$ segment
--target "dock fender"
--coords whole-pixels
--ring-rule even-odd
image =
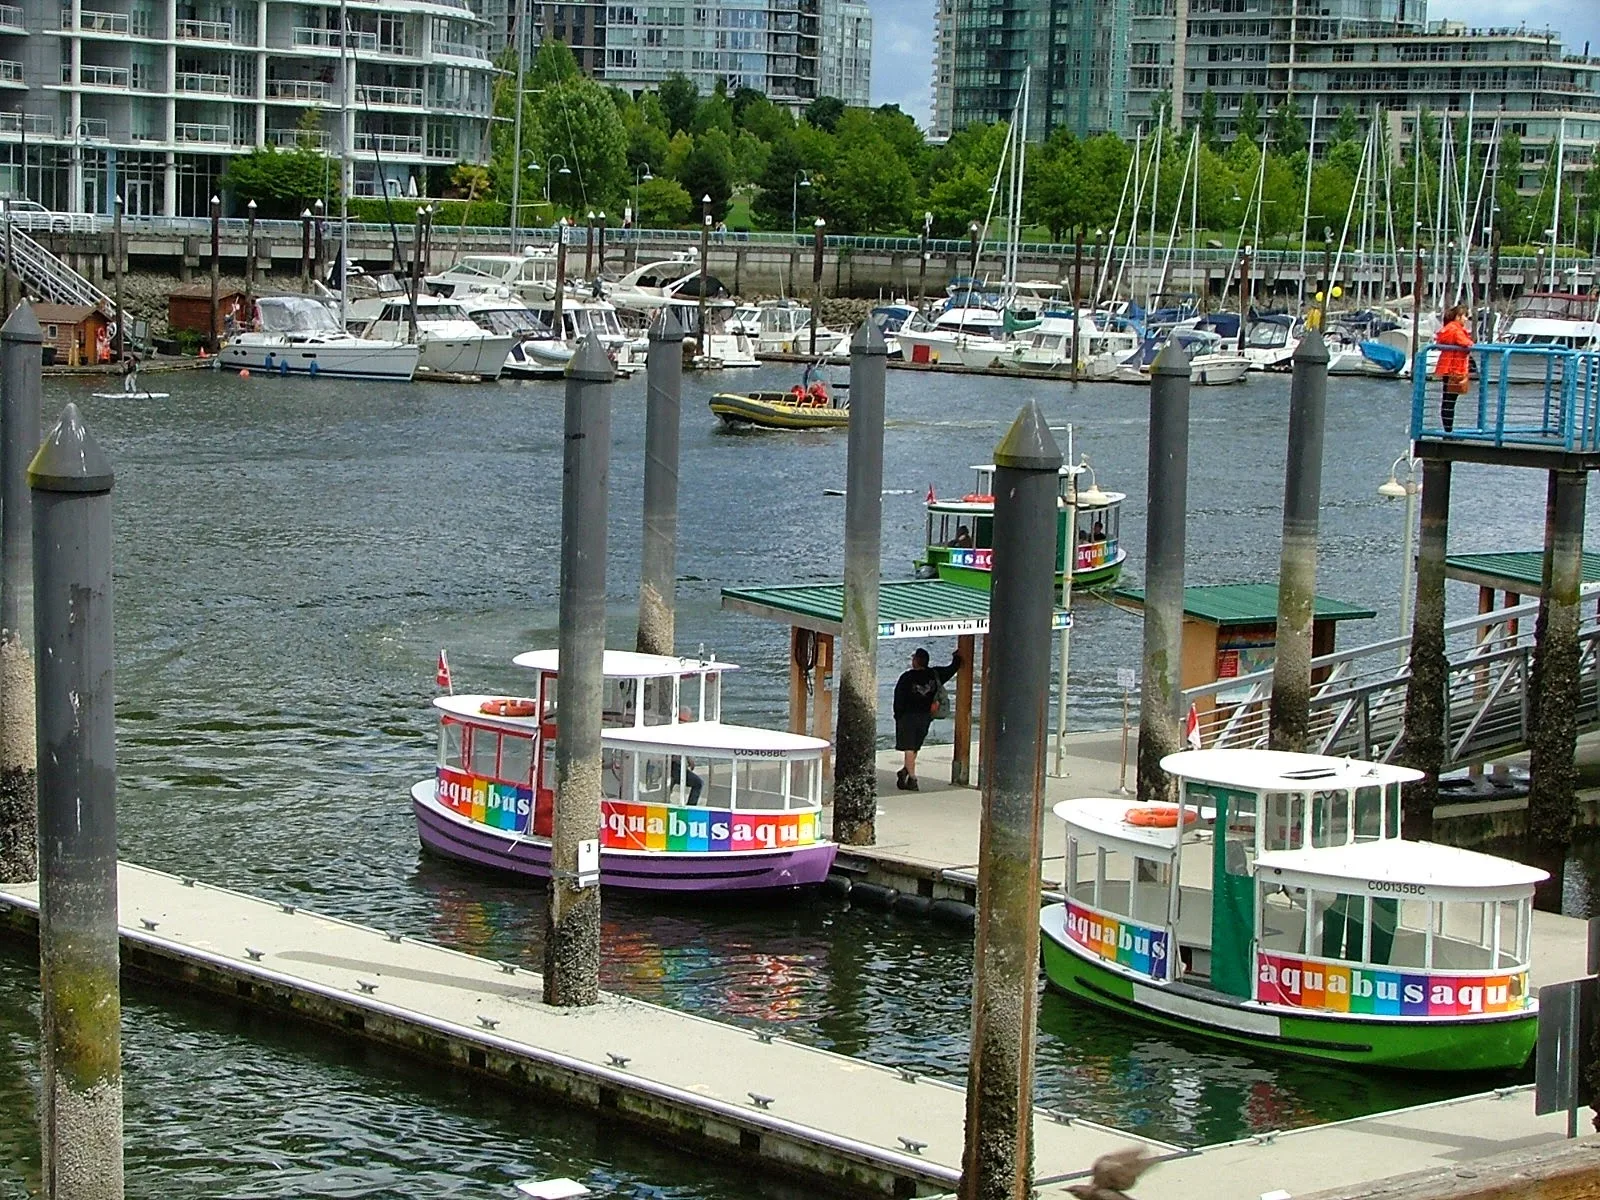
[[[894,904],[894,913],[901,915],[925,918],[930,915],[934,902],[931,898],[912,894],[900,894]]]
[[[852,886],[850,896],[852,903],[886,911],[892,910],[901,893],[895,888],[863,882],[855,882]]]
[[[290,364],[286,358],[279,361],[277,365],[277,371],[280,377],[286,377],[290,372]]]
[[[852,881],[849,876],[835,871],[830,871],[822,885],[822,890],[825,895],[840,898],[848,898],[852,890]]]
[[[970,931],[975,928],[975,906],[961,901],[945,898],[936,900],[932,903],[930,915],[934,921]]]

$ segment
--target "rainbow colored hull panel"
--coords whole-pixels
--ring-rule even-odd
[[[601,850],[601,887],[652,892],[785,891],[823,883],[837,852],[833,842],[817,842],[800,846],[728,853]],[[537,878],[550,877],[550,842],[547,838],[498,829],[464,817],[440,805],[435,798],[435,781],[429,778],[413,786],[412,802],[421,844],[431,853],[470,865]]]
[[[1041,945],[1047,981],[1059,991],[1116,1012],[1174,1029],[1296,1057],[1397,1070],[1440,1072],[1483,1072],[1517,1070],[1525,1065],[1532,1053],[1537,1029],[1536,1007],[1512,1016],[1449,1020],[1342,1019],[1335,1015],[1299,1016],[1277,1009],[1206,1000],[1203,988],[1176,988],[1139,981],[1070,945],[1051,924],[1052,905],[1041,913]]]
[[[800,430],[846,427],[849,422],[849,409],[820,405],[795,405],[787,392],[757,392],[748,394],[724,393],[714,395],[709,402],[711,411],[730,427],[744,425],[775,429]]]

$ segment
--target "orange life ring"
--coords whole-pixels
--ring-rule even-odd
[[[481,714],[505,717],[531,717],[537,713],[537,703],[532,699],[491,698],[481,703],[479,710]]]
[[[1161,805],[1146,805],[1127,809],[1123,822],[1134,826],[1160,828],[1175,828],[1178,823],[1180,810],[1177,806]],[[1188,810],[1183,813],[1185,826],[1198,820],[1198,813],[1192,810]]]
[[[979,504],[994,504],[994,496],[991,494],[968,493],[962,497],[962,503]]]

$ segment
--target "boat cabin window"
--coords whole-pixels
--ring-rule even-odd
[[[439,765],[483,778],[525,787],[531,787],[533,774],[533,739],[529,736],[502,732],[491,727],[467,725],[446,718],[440,725]]]
[[[1120,509],[1116,506],[1086,510],[1080,509],[1076,512],[1077,532],[1077,545],[1081,547],[1103,543],[1117,543],[1120,533]]]
[[[1450,973],[1520,969],[1528,963],[1531,933],[1531,898],[1504,901],[1442,900],[1274,887],[1263,881],[1262,910],[1262,949],[1269,951],[1298,951],[1312,957],[1368,965]]]
[[[1301,849],[1308,845],[1320,848],[1399,837],[1400,828],[1400,784],[1394,783],[1385,786],[1371,785],[1355,788],[1322,790],[1311,793],[1268,792],[1260,800],[1262,816],[1258,852]]]
[[[603,683],[602,725],[609,728],[622,727],[631,727],[636,724],[638,687],[640,680],[631,678],[606,678]]]
[[[1112,915],[1127,918],[1145,925],[1163,927],[1167,925],[1171,883],[1171,865],[1164,859],[1153,859],[1069,837],[1067,849],[1067,893],[1074,900]]]
[[[686,673],[679,678],[679,708],[688,711],[690,720],[713,722],[720,721],[720,672]]]
[[[675,679],[671,676],[663,676],[644,679],[644,701],[643,726],[654,726],[672,724],[678,720],[678,708],[675,695]]]

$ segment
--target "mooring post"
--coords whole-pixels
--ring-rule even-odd
[[[1586,499],[1586,474],[1580,471],[1551,471],[1547,512],[1546,548],[1535,675],[1539,700],[1530,740],[1528,820],[1529,839],[1537,864],[1551,872],[1551,879],[1537,890],[1537,903],[1547,911],[1560,911],[1564,860],[1572,840],[1576,816],[1576,716],[1582,703],[1580,695],[1578,630],[1582,567],[1582,546]]]
[[[302,232],[301,283],[302,293],[309,293],[310,289],[311,267],[311,244],[312,236],[311,231],[312,215],[310,209],[306,207],[301,214]]]
[[[1036,401],[1029,401],[995,450],[995,508],[990,627],[994,677],[1006,681],[986,702],[988,710],[981,731],[984,776],[975,939],[974,1012],[960,1200],[1027,1200],[1033,1185],[1032,1088],[1036,1026],[1042,812],[1049,687],[1058,476],[1063,459]]]
[[[819,319],[825,240],[826,221],[819,215],[814,221],[812,280],[812,297],[809,318],[809,329],[808,354],[816,355],[816,331]]]
[[[587,281],[593,278],[593,254],[595,238],[595,227],[596,215],[593,210],[589,210],[586,215],[584,280]]]
[[[672,655],[675,647],[675,583],[681,405],[683,329],[669,305],[650,326],[646,366],[647,390],[641,579],[636,649],[641,653]]]
[[[123,224],[124,204],[121,195],[114,197],[114,223],[112,245],[113,256],[114,290],[113,302],[115,311],[116,335],[114,346],[115,360],[120,366],[124,358],[126,346],[126,317],[123,307]]]
[[[1433,826],[1433,810],[1438,798],[1438,780],[1445,758],[1446,693],[1449,669],[1444,638],[1445,604],[1445,568],[1451,483],[1451,462],[1425,458],[1422,469],[1422,486],[1409,673],[1404,714],[1404,739],[1397,760],[1424,773],[1425,777],[1402,790],[1403,836],[1412,840],[1430,840]]]
[[[24,298],[0,330],[0,505],[0,652],[0,882],[24,882],[37,878],[35,682],[33,656],[32,514],[27,476],[28,464],[39,447],[42,346],[42,333],[30,303]]]
[[[417,344],[418,326],[418,302],[423,268],[422,263],[425,217],[423,208],[419,207],[414,214],[413,244],[409,269],[407,314],[408,342]]]
[[[1324,441],[1327,377],[1329,356],[1320,332],[1308,330],[1293,354],[1274,669],[1270,705],[1270,748],[1303,753],[1307,748],[1311,678],[1311,660],[1316,578],[1317,530]]]
[[[252,199],[247,203],[247,227],[245,277],[245,308],[243,326],[250,329],[254,320],[254,301],[257,258],[256,251],[255,226],[258,208],[256,201]]]
[[[1169,342],[1152,365],[1148,462],[1148,493],[1141,701],[1137,756],[1137,797],[1142,801],[1176,802],[1176,786],[1160,765],[1162,757],[1182,749],[1181,670],[1190,377],[1189,359],[1176,342]]]
[[[566,371],[559,631],[560,734],[555,746],[556,786],[544,969],[544,1002],[555,1006],[593,1005],[599,998],[600,887],[597,881],[584,887],[579,878],[579,844],[598,839],[601,822],[603,662],[605,646],[605,570],[611,393],[615,370],[596,333],[588,333]]]
[[[221,204],[219,196],[213,196],[210,201],[210,350],[214,355],[220,349],[221,329],[220,304],[220,232]]]
[[[881,564],[883,450],[887,347],[880,326],[868,319],[859,326],[851,341],[851,378],[845,507],[845,543],[842,630],[839,663],[834,770],[834,838],[843,845],[875,844],[877,715],[878,606]]]
[[[1081,331],[1081,323],[1083,311],[1083,304],[1081,288],[1082,278],[1083,246],[1084,229],[1080,223],[1075,230],[1075,244],[1072,287],[1073,295],[1072,365],[1071,376],[1075,382],[1080,379]]]
[[[563,222],[558,221],[556,231],[557,242],[556,247],[555,280],[552,301],[552,318],[551,329],[557,338],[563,338],[563,303],[566,284],[568,248],[567,241],[567,225]]]
[[[41,1100],[43,1195],[69,1200],[119,1200],[123,1193],[114,695],[110,464],[70,403],[29,464],[28,481],[32,492],[34,616],[39,648],[36,737],[40,749],[37,794],[40,850]]]
[[[320,281],[324,277],[326,266],[326,238],[325,207],[322,199],[317,199],[313,205],[313,255],[312,264],[314,277]],[[348,266],[348,249],[341,245],[341,255],[346,261],[341,264],[340,277],[340,289],[343,290]]]
[[[709,255],[712,220],[712,198],[706,193],[701,197],[702,217],[699,246],[700,252],[700,267],[697,282],[697,309],[696,348],[698,356],[709,366],[707,301],[709,285]]]

